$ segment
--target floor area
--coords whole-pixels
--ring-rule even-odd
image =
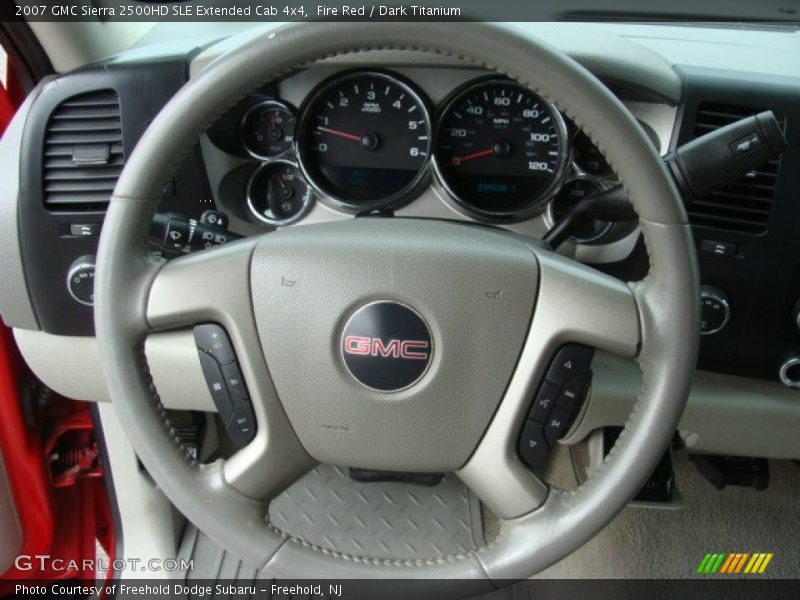
[[[675,460],[677,487],[686,505],[680,510],[659,510],[647,508],[628,507],[604,530],[577,552],[543,572],[539,577],[554,578],[677,578],[697,577],[695,570],[707,552],[772,552],[774,556],[763,575],[775,578],[797,578],[800,573],[800,466],[790,461],[770,461],[770,484],[767,490],[731,487],[718,491],[700,475],[685,455],[676,455]]]

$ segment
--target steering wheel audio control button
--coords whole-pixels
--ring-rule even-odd
[[[194,336],[196,345],[199,350],[213,356],[220,365],[224,365],[235,361],[235,355],[231,344],[226,332],[220,325],[214,324],[201,324],[194,327]]]
[[[220,367],[216,360],[209,354],[200,350],[198,353],[202,370],[210,393],[215,404],[221,420],[225,423],[229,422],[233,409],[233,404]]]
[[[518,445],[518,451],[520,456],[525,464],[532,468],[539,466],[545,459],[549,450],[542,425],[530,420],[528,420],[523,428]]]
[[[555,405],[559,394],[559,390],[558,386],[552,383],[545,381],[542,385],[537,395],[530,413],[529,418],[542,424],[546,422],[551,411]]]
[[[567,344],[558,350],[548,369],[546,378],[542,383],[532,405],[518,445],[518,452],[525,463],[532,468],[537,466],[543,462],[550,448],[565,434],[585,399],[592,379],[591,362],[594,352],[592,348],[577,344]]]
[[[571,415],[569,411],[560,407],[556,407],[551,413],[545,426],[545,435],[548,445],[551,446],[565,433],[571,420]]]
[[[558,384],[562,384],[576,375],[585,373],[589,371],[594,350],[586,346],[575,344],[569,344],[564,346],[557,352],[556,356],[551,364],[547,374],[547,380]]]
[[[569,411],[573,411],[580,407],[586,396],[591,380],[591,373],[585,373],[571,379],[564,384],[558,397],[557,406]]]

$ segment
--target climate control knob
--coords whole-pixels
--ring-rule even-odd
[[[701,335],[712,335],[717,333],[723,329],[729,321],[731,312],[729,299],[726,293],[721,289],[715,286],[705,284],[701,286]]]
[[[94,296],[95,256],[82,256],[74,261],[68,270],[67,279],[67,289],[71,297],[78,303],[89,306],[93,306]]]

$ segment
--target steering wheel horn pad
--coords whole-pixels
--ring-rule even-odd
[[[304,448],[318,461],[379,470],[419,472],[452,472],[466,464],[501,400],[517,362],[533,312],[537,288],[537,262],[531,247],[510,233],[437,221],[375,218],[364,218],[328,224],[289,228],[263,237],[254,251],[250,274],[256,322],[266,362],[288,417]],[[341,352],[342,335],[353,314],[375,301],[390,301],[413,309],[428,326],[433,340],[429,366],[418,381],[390,394],[359,383],[348,370]],[[390,356],[374,358],[386,369],[405,359]],[[379,340],[380,350],[389,355],[385,348],[400,338]]]
[[[637,491],[670,443],[687,397],[699,339],[699,286],[691,232],[675,186],[635,119],[599,81],[567,56],[510,28],[482,23],[301,23],[264,33],[216,60],[184,86],[156,117],[127,161],[106,214],[98,251],[95,287],[95,325],[107,386],[120,420],[143,464],[172,503],[208,536],[231,553],[280,577],[484,578],[502,580],[528,577],[575,550],[607,524]],[[327,57],[374,49],[425,51],[508,75],[554,103],[597,144],[619,176],[638,215],[651,267],[645,280],[630,285],[548,251],[520,236],[477,227],[425,220],[362,218],[335,224],[296,227],[246,239],[165,263],[149,254],[144,234],[172,168],[220,113],[264,82]],[[265,503],[319,461],[396,470],[453,470],[501,520],[499,535],[481,550],[445,557],[393,560],[345,555],[286,536],[267,522]],[[633,414],[603,465],[577,491],[565,493],[545,484],[525,467],[516,454],[516,439],[532,398],[557,347],[573,341],[637,361],[643,372],[643,388]],[[148,334],[214,321],[229,333],[252,399],[258,430],[255,440],[225,460],[202,466],[185,456],[175,442],[147,369],[142,346]],[[342,335],[353,313],[375,301],[387,301],[414,309],[431,333],[430,363],[416,382],[395,391],[376,391],[354,379],[341,356]]]

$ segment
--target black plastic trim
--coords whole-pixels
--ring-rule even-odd
[[[22,258],[34,310],[42,330],[52,334],[84,336],[94,335],[92,307],[80,305],[71,298],[64,284],[64,277],[76,257],[96,254],[98,237],[70,236],[69,225],[76,223],[94,224],[103,222],[104,210],[58,211],[45,209],[43,189],[43,142],[51,113],[61,102],[79,94],[104,89],[114,89],[119,96],[123,130],[124,155],[129,157],[136,143],[160,109],[188,79],[187,56],[177,55],[146,62],[120,62],[90,66],[57,78],[45,85],[31,109],[23,136],[21,154],[19,223]],[[167,187],[162,205],[168,209],[197,219],[208,208],[211,194],[198,144],[176,171],[172,185]]]

